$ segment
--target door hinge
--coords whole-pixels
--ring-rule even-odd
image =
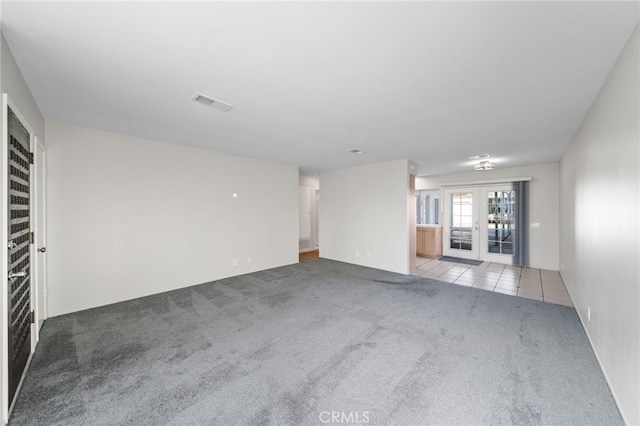
[[[35,240],[35,237],[34,232],[30,232],[29,235],[29,242],[30,244],[34,244]]]
[[[35,311],[31,311],[29,314],[29,319],[31,324],[34,324],[35,322]]]
[[[33,152],[29,152],[29,162],[30,164],[34,164],[34,154]]]

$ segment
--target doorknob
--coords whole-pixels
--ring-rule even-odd
[[[46,251],[46,247],[40,247],[42,248],[38,248],[37,251],[43,253],[47,252]]]
[[[25,277],[27,274],[26,270],[21,272],[16,272],[18,273],[10,272],[8,275],[9,280],[13,280],[17,278]]]
[[[17,248],[17,244],[12,240],[11,239],[8,243],[8,249],[11,250],[15,250],[13,249]]]

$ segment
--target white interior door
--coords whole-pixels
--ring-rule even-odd
[[[445,225],[443,231],[443,255],[476,260],[480,257],[479,242],[480,230],[479,223],[479,188],[451,188],[444,191],[445,200],[444,205]]]
[[[301,186],[299,188],[299,250],[302,251],[309,250],[313,248],[311,244],[311,186]]]

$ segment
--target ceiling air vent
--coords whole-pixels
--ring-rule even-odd
[[[220,111],[227,112],[234,108],[233,106],[199,93],[196,93],[192,99],[193,101],[210,107],[216,109]]]

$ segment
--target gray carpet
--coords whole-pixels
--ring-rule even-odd
[[[46,320],[39,345],[11,419],[10,425],[313,425],[354,423],[374,425],[481,424],[617,425],[623,423],[574,309],[415,277],[394,274],[317,258],[299,264],[228,279]]]

